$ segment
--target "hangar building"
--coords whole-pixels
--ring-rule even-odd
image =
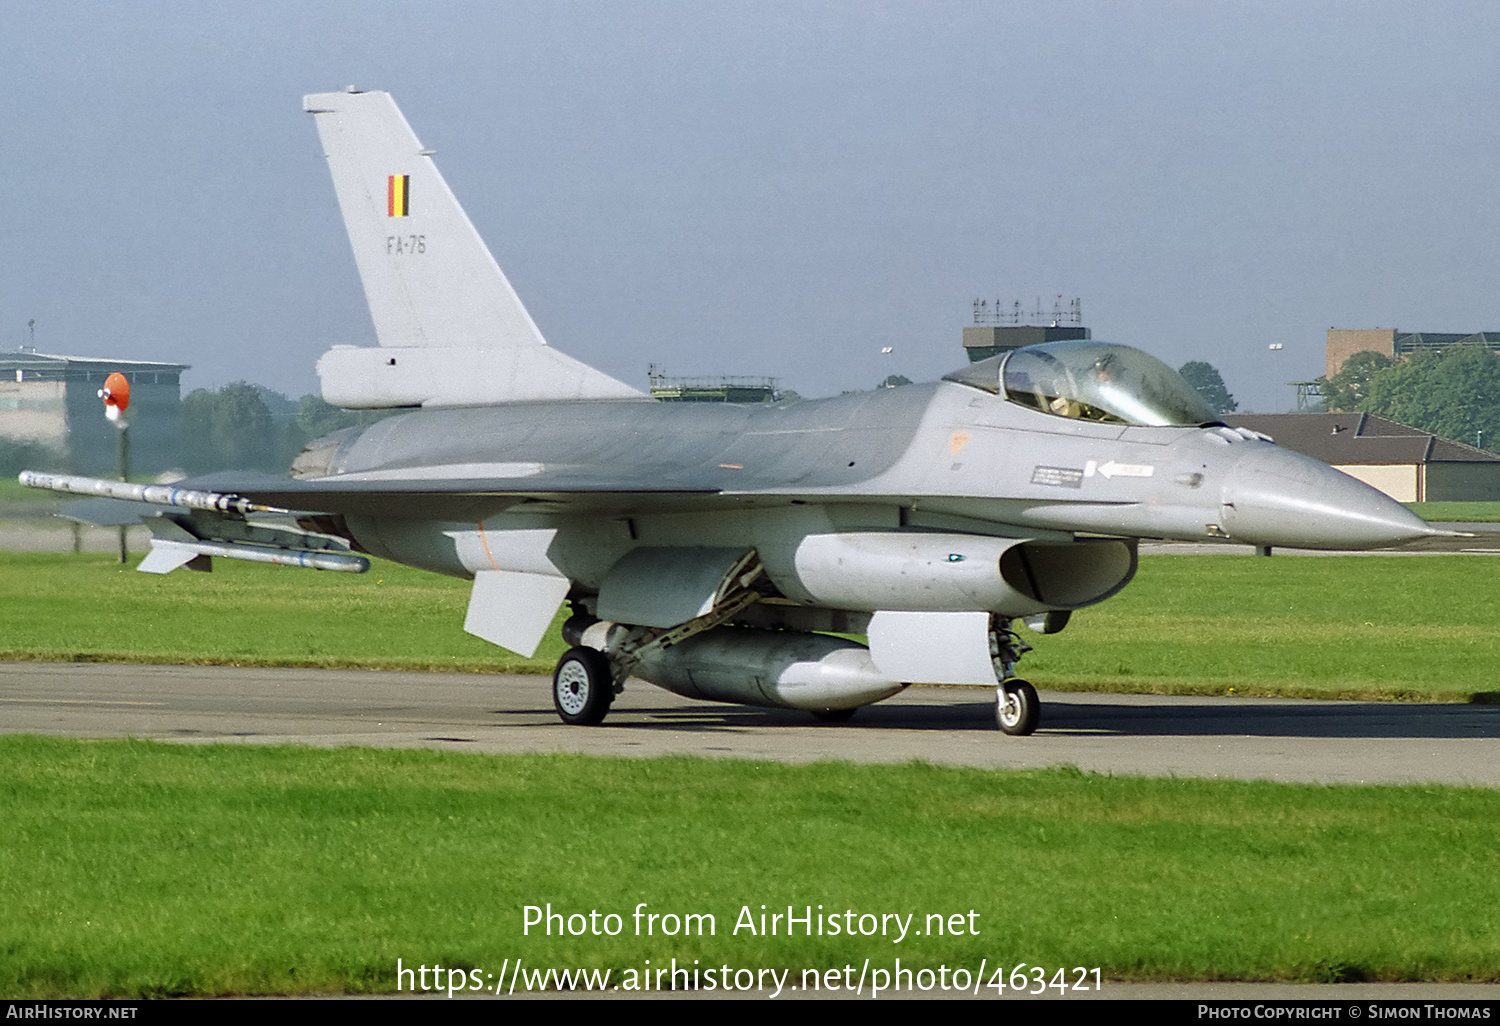
[[[1441,501],[1500,501],[1500,456],[1371,414],[1348,413],[1238,414],[1224,416],[1224,421],[1233,427],[1245,427],[1271,436],[1281,446],[1322,461],[1377,488],[1400,502]]]
[[[130,426],[131,466],[133,473],[155,473],[177,466],[180,406],[180,375],[188,366],[172,363],[52,355],[26,351],[0,353],[0,446],[38,450],[51,464],[33,469],[63,471],[99,476],[113,476],[117,469],[114,427],[106,420],[98,393],[110,372],[124,373],[131,386],[131,402],[126,418]]]

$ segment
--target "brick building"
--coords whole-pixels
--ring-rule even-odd
[[[1500,332],[1455,333],[1401,332],[1396,329],[1345,329],[1329,328],[1327,336],[1325,354],[1326,376],[1331,378],[1341,369],[1345,361],[1358,352],[1371,351],[1392,358],[1423,352],[1441,352],[1457,346],[1476,345],[1500,352]]]

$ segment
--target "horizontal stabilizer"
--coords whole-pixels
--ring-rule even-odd
[[[58,516],[78,523],[101,527],[125,527],[140,526],[142,515],[148,515],[155,511],[137,501],[108,498],[95,498],[66,503],[62,506]]]
[[[322,355],[317,364],[323,400],[345,409],[377,409],[489,405],[504,402],[590,399],[643,399],[639,392],[549,347],[503,349],[453,346],[437,348],[373,348],[337,347]]]

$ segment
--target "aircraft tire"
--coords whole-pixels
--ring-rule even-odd
[[[570,725],[597,725],[603,721],[612,703],[614,695],[612,673],[607,657],[592,648],[576,647],[567,651],[559,660],[554,672],[553,683],[554,705],[562,721]]]
[[[1040,703],[1034,687],[1028,682],[1018,679],[1012,679],[1004,682],[997,690],[996,720],[999,727],[1004,733],[1014,736],[1026,736],[1032,734],[1038,726],[1040,715]]]

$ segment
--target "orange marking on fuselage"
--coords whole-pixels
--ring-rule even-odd
[[[480,536],[483,549],[492,568],[498,571],[500,569],[494,559],[487,541],[487,535],[482,521],[476,523]]]

